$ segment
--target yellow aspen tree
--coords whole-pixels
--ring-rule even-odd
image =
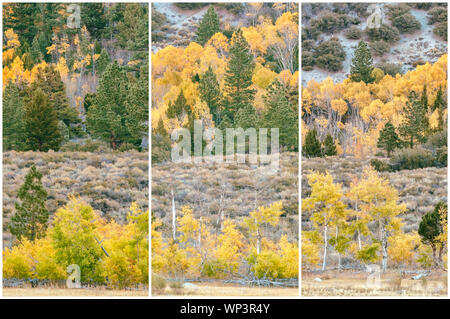
[[[252,237],[256,239],[256,250],[257,254],[261,254],[262,237],[263,239],[262,229],[265,224],[270,224],[271,226],[275,226],[278,224],[280,215],[283,213],[282,204],[283,202],[279,201],[274,203],[267,207],[263,206],[258,207],[255,211],[250,212],[250,216],[244,219],[244,224],[250,232]]]
[[[327,260],[327,247],[329,243],[329,238],[332,226],[345,219],[346,211],[346,206],[342,200],[343,195],[341,184],[335,184],[333,181],[333,177],[327,172],[324,174],[313,172],[307,175],[308,183],[311,188],[311,192],[310,196],[303,200],[302,209],[304,211],[312,213],[311,220],[315,228],[322,234],[323,246],[322,270],[326,270]]]

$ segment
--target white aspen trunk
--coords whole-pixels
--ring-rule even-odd
[[[175,205],[174,194],[173,189],[171,189],[172,205],[172,234],[174,242],[176,239],[176,212]]]
[[[324,248],[323,259],[322,270],[324,270],[326,269],[326,265],[327,249],[327,234],[328,226],[325,226],[324,231]]]
[[[341,255],[339,251],[337,251],[338,255],[338,270],[341,270]],[[339,232],[338,227],[336,224],[336,246],[337,244],[338,236]]]
[[[259,255],[261,251],[261,237],[260,230],[258,227],[257,232],[257,255]]]

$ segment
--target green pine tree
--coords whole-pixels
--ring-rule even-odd
[[[244,38],[241,28],[234,33],[230,50],[230,56],[225,76],[225,92],[228,98],[225,111],[230,120],[234,121],[234,117],[237,111],[249,104],[253,104],[254,98],[255,90],[251,88],[253,84],[252,79],[255,66],[255,62],[248,43]]]
[[[136,100],[143,101],[142,92],[139,93],[130,88],[129,79],[124,69],[116,61],[107,67],[99,83],[95,99],[89,108],[86,117],[87,129],[94,137],[102,139],[110,144],[111,148],[115,150],[124,142],[131,143],[135,142],[136,135],[131,131],[128,123],[136,123],[144,117],[140,112],[143,109],[135,106],[131,101]],[[128,94],[136,94],[136,97],[129,97]]]
[[[434,102],[432,107],[432,111],[438,110],[438,131],[440,131],[444,129],[444,115],[443,117],[444,110],[446,106],[446,102],[444,100],[442,90],[442,86],[440,86],[438,91]]]
[[[95,63],[96,65],[96,72],[99,77],[101,77],[103,73],[111,62],[110,56],[109,55],[106,49],[103,48],[98,59]]]
[[[417,94],[413,91],[411,91],[408,97],[408,100],[403,108],[403,113],[404,119],[402,124],[400,125],[399,130],[400,135],[409,146],[413,148],[415,142],[421,143],[426,141],[426,133],[428,129],[428,123],[426,115],[426,111],[423,106],[419,99]]]
[[[9,83],[5,88],[3,94],[3,151],[11,150],[22,151],[26,149],[26,134],[24,116],[25,111],[23,98],[21,96],[21,90],[16,85]]]
[[[367,45],[364,41],[360,41],[353,57],[351,66],[350,77],[353,82],[358,82],[362,81],[366,83],[366,84],[371,83],[375,80],[374,76],[372,74],[373,68],[373,62],[370,50]]]
[[[443,248],[442,242],[439,240],[439,236],[443,233],[443,226],[441,221],[441,217],[440,210],[443,209],[447,212],[447,204],[443,202],[439,202],[435,207],[434,210],[423,215],[421,222],[420,221],[418,232],[421,237],[422,242],[432,248],[433,260],[434,266],[438,266],[441,261],[441,257]],[[439,254],[437,259],[436,257],[436,252],[439,248]]]
[[[199,91],[201,99],[207,104],[210,112],[212,116],[214,122],[218,127],[220,124],[222,109],[222,97],[218,81],[216,76],[214,72],[210,66],[206,72],[202,76],[199,83]]]
[[[267,93],[264,98],[266,109],[262,126],[268,128],[279,128],[279,139],[280,145],[291,151],[298,151],[298,113],[288,100],[289,95],[286,87],[282,83],[276,80],[267,88]]]
[[[148,50],[148,40],[149,42],[148,29],[149,18],[148,15],[148,4],[134,3],[127,3],[123,12],[123,18],[119,20],[116,27],[118,31],[117,36],[118,44],[122,47],[131,50]]]
[[[57,151],[61,143],[62,139],[59,129],[57,114],[53,107],[49,103],[47,95],[39,88],[35,89],[25,105],[25,118],[24,118],[27,137],[27,148],[34,151],[41,151],[46,152],[51,149]]]
[[[61,79],[59,73],[54,66],[48,65],[36,75],[36,80],[31,85],[29,89],[30,93],[31,95],[36,89],[40,89],[47,95],[49,104],[56,112],[58,120],[63,121],[65,125],[69,128],[71,137],[77,136],[79,131],[75,128],[81,125],[81,120],[79,116],[79,112],[73,107],[70,106],[65,91],[65,86]]]
[[[328,133],[324,141],[323,154],[325,156],[332,156],[337,155],[337,152],[335,143],[331,135],[329,134]]]
[[[240,127],[244,129],[245,130],[252,127],[255,128],[258,126],[258,117],[255,109],[252,104],[247,104],[238,110],[235,116],[235,127]]]
[[[166,112],[166,116],[170,119],[174,119],[175,118],[179,120],[180,122],[183,121],[183,120],[186,115],[190,115],[192,112],[191,108],[187,103],[187,101],[182,90],[181,90],[177,98],[173,103],[169,102],[168,108]]]
[[[166,161],[170,160],[171,154],[171,140],[169,135],[164,125],[162,118],[160,117],[156,128],[153,129],[152,134],[152,150],[151,154],[153,163],[157,163]]]
[[[219,18],[214,9],[213,5],[211,5],[206,12],[201,20],[196,34],[197,36],[196,42],[202,45],[204,45],[215,33],[220,32],[220,23]]]
[[[8,226],[9,231],[20,241],[23,238],[33,241],[44,236],[46,231],[49,214],[45,204],[48,196],[47,192],[43,186],[42,181],[43,174],[33,165],[25,176],[24,184],[19,188],[17,197],[21,201],[15,203],[15,212]]]
[[[388,122],[387,122],[384,127],[380,132],[379,137],[377,143],[377,147],[381,149],[383,149],[387,151],[387,155],[390,156],[393,150],[394,150],[399,147],[401,142],[398,136],[392,123]]]
[[[317,137],[317,133],[316,129],[313,129],[308,131],[306,135],[305,142],[302,149],[302,155],[306,157],[321,157],[322,155],[321,147],[320,142]]]

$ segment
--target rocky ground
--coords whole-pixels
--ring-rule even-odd
[[[421,24],[421,29],[412,34],[400,34],[400,40],[391,46],[390,52],[380,57],[373,57],[374,65],[381,62],[396,63],[402,64],[402,72],[404,73],[415,68],[413,64],[420,61],[433,63],[436,62],[441,55],[447,52],[448,45],[445,41],[433,34],[434,25],[428,25],[427,11],[423,10],[411,9],[410,12]],[[342,71],[338,72],[330,72],[315,67],[310,71],[306,71],[302,70],[302,85],[306,85],[309,81],[313,79],[319,83],[329,76],[336,82],[341,82],[347,78],[350,72],[351,62],[355,50],[360,40],[350,40],[345,37],[346,28],[340,32],[333,34],[321,34],[317,42],[318,43],[329,39],[333,36],[339,39],[346,54],[346,58],[344,62]],[[362,21],[357,27],[364,31],[366,27],[366,19],[360,18]],[[382,23],[390,25],[390,20],[384,15]],[[309,7],[305,4],[301,9],[308,12]],[[356,17],[355,13],[351,12],[347,15]],[[379,4],[382,8],[388,3]]]

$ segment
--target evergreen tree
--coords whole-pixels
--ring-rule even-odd
[[[262,126],[268,128],[279,128],[279,138],[280,144],[290,151],[298,151],[298,112],[293,108],[288,100],[288,91],[284,85],[276,79],[267,89],[267,93],[264,97],[265,107],[266,105],[266,111],[264,115],[264,122]]]
[[[153,129],[152,134],[152,162],[157,163],[170,160],[171,152],[171,140],[169,135],[166,129],[165,129],[162,117],[160,117],[156,128]]]
[[[441,240],[439,238],[443,231],[443,227],[441,221],[441,217],[440,210],[443,209],[447,210],[447,205],[443,202],[439,202],[435,207],[433,211],[427,213],[423,216],[419,226],[418,232],[421,237],[422,242],[432,248],[433,257],[433,261],[436,266],[439,263],[443,247]],[[439,247],[439,261],[436,257],[436,251]]]
[[[58,120],[63,121],[66,126],[70,129],[70,135],[74,136],[78,135],[78,131],[73,127],[81,123],[78,111],[69,105],[65,90],[65,86],[61,79],[59,73],[54,66],[48,65],[37,73],[35,81],[31,85],[29,89],[31,96],[36,89],[40,89],[47,95],[49,104],[56,112]]]
[[[366,83],[366,84],[374,82],[374,78],[372,72],[374,68],[371,54],[369,49],[367,45],[364,41],[360,41],[353,57],[351,66],[350,77],[353,82],[358,82],[362,81]]]
[[[34,37],[31,48],[30,52],[30,56],[33,64],[38,64],[43,59],[43,55],[40,48],[39,39],[38,35]]]
[[[32,94],[27,102],[25,106],[25,118],[24,118],[27,137],[27,147],[34,151],[41,151],[46,152],[51,149],[57,151],[59,148],[62,138],[58,126],[57,114],[53,107],[49,103],[48,98],[42,90],[38,88],[32,92]]]
[[[90,34],[96,39],[100,38],[105,28],[107,23],[105,14],[104,9],[104,3],[81,3],[81,20],[83,25],[85,25]]]
[[[402,123],[399,128],[399,132],[405,141],[411,148],[414,146],[414,142],[426,142],[426,133],[428,129],[428,123],[426,115],[426,111],[418,98],[418,95],[413,91],[411,91],[408,97],[408,100],[403,108],[403,113],[404,119]]]
[[[106,69],[107,67],[111,62],[110,56],[109,55],[106,49],[103,48],[97,61],[95,62],[96,64],[97,75],[100,77]]]
[[[181,90],[177,98],[173,103],[169,102],[168,108],[166,112],[166,116],[170,119],[174,119],[174,118],[178,119],[179,122],[183,121],[183,120],[186,115],[190,115],[192,112],[191,108],[187,103],[187,101],[182,90]]]
[[[384,127],[380,132],[379,137],[377,143],[377,147],[383,149],[387,151],[387,155],[390,156],[392,151],[399,147],[401,142],[398,136],[392,123],[388,122],[387,122]]]
[[[201,99],[208,105],[209,110],[212,115],[213,120],[217,127],[220,125],[221,113],[222,111],[221,106],[221,102],[222,98],[218,81],[214,72],[210,66],[206,72],[202,76],[199,83],[199,91]]]
[[[84,98],[84,100],[83,105],[84,113],[87,114],[90,107],[94,103],[96,94],[94,93],[87,93]]]
[[[15,203],[15,213],[8,227],[11,233],[19,240],[26,238],[32,241],[44,236],[47,228],[47,222],[49,217],[49,213],[45,205],[48,195],[42,183],[42,173],[33,165],[25,176],[24,184],[19,188],[17,197],[21,201]]]
[[[303,156],[308,157],[321,157],[321,154],[322,155],[320,142],[317,137],[317,133],[316,129],[312,129],[307,132],[304,145],[303,144],[302,152]]]
[[[148,97],[146,92],[146,86],[141,83],[131,83],[124,69],[116,61],[108,66],[100,80],[95,98],[87,113],[86,118],[87,127],[94,137],[102,139],[110,144],[111,148],[115,150],[124,142],[131,143],[136,145],[145,125],[144,122],[148,120]]]
[[[219,18],[215,11],[213,6],[211,5],[206,12],[203,17],[199,25],[197,32],[197,37],[196,42],[202,45],[204,45],[215,33],[220,32],[220,25]]]
[[[10,150],[22,151],[26,149],[26,134],[24,118],[24,102],[21,96],[20,88],[10,82],[5,88],[3,94],[3,148],[5,151]]]
[[[230,120],[234,121],[234,117],[237,111],[248,104],[252,104],[254,99],[255,90],[251,88],[253,84],[252,80],[255,64],[249,45],[245,39],[241,30],[239,29],[234,33],[230,50],[230,57],[225,76],[225,92],[228,98],[225,111]]]
[[[432,107],[432,111],[438,110],[438,116],[439,114],[438,121],[438,130],[440,131],[444,129],[444,117],[443,115],[446,104],[444,100],[442,91],[442,87],[440,86],[438,91],[434,102]]]
[[[244,129],[245,130],[252,127],[255,128],[258,126],[258,116],[257,116],[255,108],[250,104],[245,104],[243,107],[238,110],[235,116],[235,127],[239,127]]]
[[[117,35],[118,44],[122,47],[131,50],[148,50],[148,5],[139,3],[127,3],[123,12],[123,17],[117,24],[117,30],[119,31]]]
[[[129,91],[125,103],[127,111],[127,115],[125,120],[125,124],[130,135],[130,141],[135,145],[139,146],[143,136],[148,134],[149,99],[148,92],[148,79],[136,79],[130,85]]]
[[[324,141],[323,155],[326,156],[332,156],[337,155],[337,152],[334,140],[330,134],[327,134],[327,135]]]

